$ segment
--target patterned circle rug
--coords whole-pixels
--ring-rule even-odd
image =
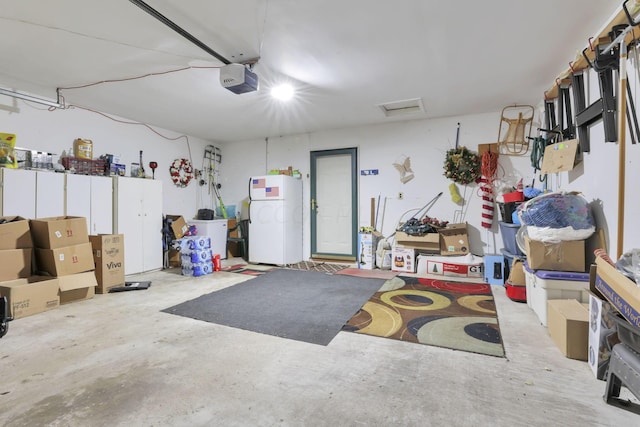
[[[344,326],[342,330],[365,334],[501,357],[505,357],[497,316],[495,304],[490,285],[479,283],[466,283],[427,278],[399,276],[385,283]]]

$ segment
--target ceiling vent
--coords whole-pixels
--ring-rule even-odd
[[[421,98],[414,98],[416,99],[411,99],[386,103],[378,105],[385,115],[387,117],[393,117],[416,114],[419,113],[425,113],[425,111]]]

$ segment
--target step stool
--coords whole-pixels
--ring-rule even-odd
[[[619,398],[621,386],[625,386],[636,398],[640,399],[640,355],[624,344],[620,343],[614,346],[611,353],[607,376],[606,392],[603,397],[606,403],[635,413],[640,415],[640,404]]]

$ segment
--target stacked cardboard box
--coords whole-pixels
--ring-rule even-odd
[[[402,231],[395,232],[395,243],[392,252],[392,259],[391,266],[393,271],[415,273],[417,266],[417,258],[418,254],[440,254],[440,238],[438,233],[429,233],[421,235],[410,235]]]
[[[0,227],[0,281],[29,277],[32,271],[32,256],[33,246],[30,234],[28,221],[20,217],[2,217]]]
[[[59,306],[58,286],[58,280],[47,277],[32,276],[32,262],[33,245],[28,220],[20,217],[1,217],[0,222],[0,295],[6,296],[9,304],[9,315],[16,319],[55,308]]]
[[[586,267],[585,258],[585,240],[552,242],[546,242],[538,241],[525,237],[527,262],[530,268],[534,270],[568,271],[571,272],[585,272]]]
[[[88,235],[86,218],[82,217],[63,216],[59,217],[43,218],[30,221],[31,234],[35,248],[36,267],[41,273],[58,278],[60,294],[60,304],[91,298],[95,295],[96,279],[94,272],[95,267],[94,262],[92,248]]]
[[[95,266],[95,274],[97,282],[96,293],[102,294],[108,293],[111,288],[117,287],[125,285],[124,250],[124,235],[120,234],[115,235],[107,234],[89,236],[92,247]]]
[[[183,217],[179,215],[165,215],[166,221],[169,228],[170,236],[169,236],[172,241],[179,241],[186,234],[189,229],[189,227]],[[181,261],[181,255],[180,248],[175,247],[172,245],[168,250],[168,261],[169,267],[175,267],[179,268],[182,266]],[[179,246],[182,242],[174,242]]]

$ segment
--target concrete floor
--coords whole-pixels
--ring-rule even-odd
[[[149,290],[102,295],[12,322],[8,334],[0,340],[0,425],[7,426],[558,426],[639,426],[640,416],[606,404],[602,398],[606,383],[595,379],[587,363],[564,358],[528,305],[508,300],[502,287],[493,287],[507,358],[498,358],[340,331],[327,347],[253,333],[160,312],[177,303],[244,281],[248,276],[222,272],[198,278],[182,277],[174,269],[127,278],[154,282]],[[632,397],[625,388],[622,397]]]

